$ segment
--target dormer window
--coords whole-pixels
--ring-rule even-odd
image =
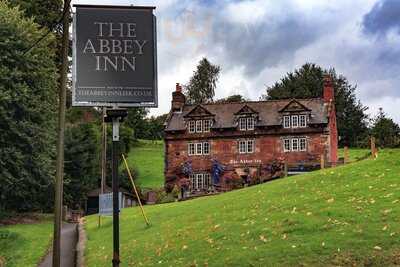
[[[307,127],[307,115],[288,115],[283,117],[283,127],[286,128],[303,128]]]
[[[250,130],[254,130],[254,118],[252,117],[243,117],[239,119],[239,129],[242,131]]]
[[[188,129],[189,133],[197,133],[210,132],[212,121],[209,119],[205,120],[190,120],[188,123]]]

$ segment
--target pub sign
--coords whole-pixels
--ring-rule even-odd
[[[157,107],[157,68],[156,33],[156,20],[153,13],[154,7],[132,6],[110,6],[74,5],[76,9],[73,24],[73,65],[72,78],[73,82],[72,101],[72,106],[149,107]]]

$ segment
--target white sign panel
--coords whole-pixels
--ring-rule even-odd
[[[108,193],[104,194],[100,194],[99,197],[99,215],[103,215],[105,216],[109,215],[111,216],[113,212],[113,193]],[[122,208],[124,208],[124,205],[121,192],[119,192],[119,210]]]

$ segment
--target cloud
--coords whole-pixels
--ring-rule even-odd
[[[208,57],[212,63],[220,65],[222,70],[216,93],[217,98],[239,93],[254,100],[258,99],[265,91],[265,87],[271,85],[289,72],[293,71],[307,62],[313,62],[325,68],[334,67],[337,72],[347,77],[352,84],[357,84],[357,96],[364,105],[371,106],[371,113],[382,105],[386,112],[400,122],[396,110],[400,101],[400,40],[400,0],[341,0],[331,1],[309,0],[217,0],[165,0],[161,1],[149,0],[73,0],[77,2],[99,4],[119,4],[156,5],[158,46],[159,108],[150,110],[152,114],[161,114],[169,111],[171,96],[176,82],[187,83],[201,57]]]
[[[393,30],[400,34],[400,1],[396,0],[381,0],[373,6],[373,7],[363,18],[363,29],[366,34],[371,34],[381,36],[385,36],[389,31]]]

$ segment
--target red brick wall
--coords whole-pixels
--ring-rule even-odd
[[[259,168],[261,177],[268,175],[264,170],[267,165],[272,164],[274,160],[280,159],[284,160],[293,165],[312,162],[316,163],[320,161],[320,157],[326,150],[328,144],[327,139],[327,135],[319,133],[301,134],[301,136],[307,137],[307,152],[284,152],[281,137],[277,135],[259,136],[255,138],[255,149],[254,153],[246,154],[239,154],[237,145],[238,139],[234,137],[221,139],[208,139],[211,145],[210,155],[194,156],[188,156],[188,142],[197,140],[166,140],[167,151],[166,158],[166,177],[170,177],[176,175],[176,170],[180,170],[183,162],[190,160],[192,163],[193,172],[205,171],[210,172],[212,165],[212,159],[215,159],[227,167],[228,173],[236,168],[253,167]]]

